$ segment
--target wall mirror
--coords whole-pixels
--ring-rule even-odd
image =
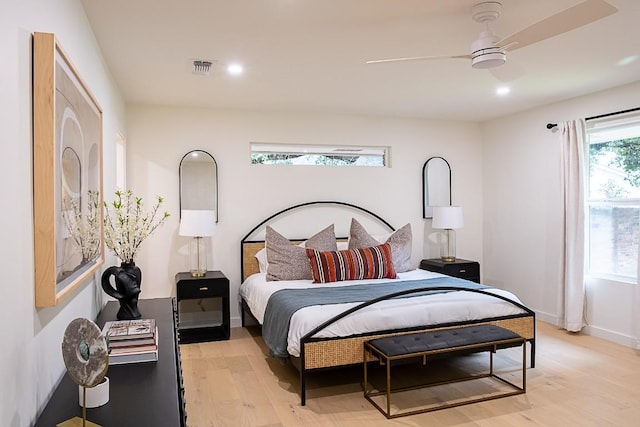
[[[217,165],[214,158],[208,152],[201,150],[193,150],[184,155],[181,160],[179,168],[180,190],[180,213],[184,210],[194,210],[215,211],[215,221],[218,222],[218,190]]]
[[[423,167],[422,177],[423,183],[423,218],[433,218],[433,206],[448,206],[452,204],[451,191],[451,169],[449,164],[443,157],[431,157],[425,163]]]

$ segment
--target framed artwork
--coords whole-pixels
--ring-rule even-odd
[[[52,34],[48,33],[33,33],[33,181],[35,282],[35,306],[40,307],[54,306],[66,297],[78,286],[89,278],[104,262],[103,237],[102,178],[102,109]]]

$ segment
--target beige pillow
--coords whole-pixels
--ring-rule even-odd
[[[277,232],[271,226],[266,227],[265,241],[267,257],[267,281],[312,279],[311,269],[309,260],[306,254],[305,248],[292,244],[289,240]],[[336,251],[337,249],[334,225],[332,224],[308,239],[305,243],[305,247],[322,251]]]
[[[388,243],[391,247],[392,256],[394,268],[397,273],[409,271],[415,269],[411,263],[412,241],[412,233],[410,223],[395,231],[387,238],[385,242],[381,242],[371,236],[355,218],[352,218],[349,241],[349,249],[358,249],[376,246],[382,243]]]

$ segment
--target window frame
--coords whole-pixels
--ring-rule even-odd
[[[345,167],[380,167],[385,168],[390,167],[390,146],[384,146],[335,145],[329,144],[299,144],[277,143],[250,142],[250,161],[252,165],[281,166],[304,166]],[[263,163],[254,161],[254,154],[271,154],[287,156],[289,155],[298,156],[312,155],[332,157],[375,157],[381,159],[382,164],[356,164],[357,161],[351,164],[298,163],[286,162]]]
[[[640,126],[640,113],[634,112],[632,113],[599,119],[588,122],[586,127],[585,150],[586,165],[585,172],[585,256],[585,275],[590,278],[595,279],[601,279],[607,281],[638,284],[638,264],[631,276],[620,274],[595,271],[591,270],[591,208],[595,206],[604,206],[612,208],[630,206],[640,206],[640,197],[623,197],[617,198],[613,197],[591,198],[591,145],[603,142],[603,140],[598,138],[592,142],[592,135],[598,133],[603,133],[610,130],[628,127]],[[640,235],[640,229],[636,231]],[[640,137],[640,130],[637,136]]]

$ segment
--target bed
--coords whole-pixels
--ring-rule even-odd
[[[406,227],[397,230],[377,214],[349,203],[330,201],[319,201],[300,204],[282,210],[260,222],[241,240],[241,270],[243,282],[240,287],[242,325],[247,325],[250,319],[261,326],[263,337],[273,356],[287,359],[299,370],[301,406],[306,404],[306,375],[312,371],[363,363],[363,342],[380,337],[475,324],[495,324],[517,333],[530,343],[532,368],[535,363],[535,314],[510,292],[439,274],[401,265],[397,249],[405,244],[399,236]],[[351,228],[344,238],[335,237],[334,224],[347,219],[322,213],[319,217],[333,224],[322,231],[324,237],[333,236],[335,251],[309,248],[316,237],[290,240],[282,237],[284,250],[290,251],[292,246],[302,245],[311,265],[311,279],[280,277],[267,277],[275,270],[276,260],[272,255],[273,264],[266,265],[266,242],[274,242],[272,224],[280,228],[293,219],[293,212],[318,207],[340,207],[351,219]],[[339,267],[332,266],[337,257],[348,255],[364,251],[363,258],[378,256],[381,263],[375,265],[375,278],[333,277],[362,263],[346,261]],[[363,240],[377,246],[348,251],[351,244],[357,246],[360,229],[354,230],[354,223],[364,230],[357,220],[364,222],[366,218],[368,228],[375,224],[380,227],[374,240]],[[300,220],[297,233],[303,234],[302,228],[315,228],[316,220]],[[284,252],[287,263],[303,252],[296,248],[294,252]],[[264,238],[255,239],[263,229],[267,229]],[[272,243],[270,255],[277,253]],[[305,260],[297,259],[298,265]]]

